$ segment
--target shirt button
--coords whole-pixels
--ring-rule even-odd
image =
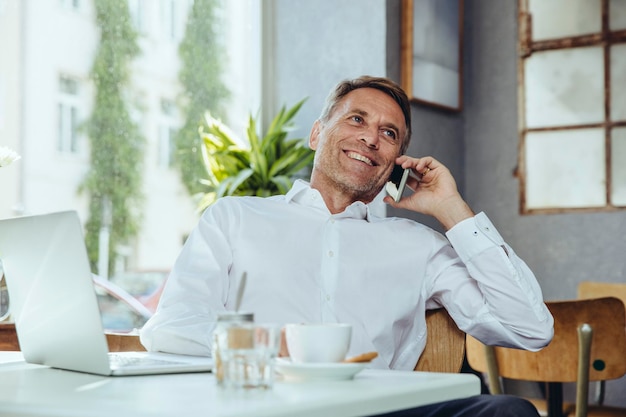
[[[332,251],[328,251],[328,255],[329,257],[333,257],[334,256],[334,252]]]
[[[334,224],[335,223],[335,219],[333,218],[331,218],[330,221],[331,224]]]
[[[331,299],[330,295],[326,295],[326,301],[330,301]]]

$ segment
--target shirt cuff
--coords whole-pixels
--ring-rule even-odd
[[[489,219],[482,211],[473,217],[462,221],[446,232],[446,236],[461,259],[465,263],[469,261],[475,256],[490,248],[497,246],[504,247],[505,243],[501,236]]]

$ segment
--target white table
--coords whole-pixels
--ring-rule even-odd
[[[311,416],[344,417],[369,415],[403,409],[478,394],[480,390],[479,380],[475,375],[371,370],[363,370],[351,381],[295,382],[277,381],[272,390],[250,391],[232,391],[217,387],[212,373],[124,377],[105,377],[55,369],[24,363],[20,352],[0,352],[0,416],[115,416],[183,416],[187,417],[238,416]]]

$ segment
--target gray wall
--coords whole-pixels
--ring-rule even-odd
[[[412,109],[414,132],[409,155],[432,155],[447,165],[456,177],[459,188],[475,211],[486,211],[503,236],[531,267],[537,276],[547,300],[575,298],[577,282],[584,280],[626,282],[626,242],[622,237],[626,232],[626,212],[573,214],[519,215],[519,181],[512,175],[517,163],[517,110],[516,1],[486,0],[465,0],[463,81],[464,107],[462,113],[448,112],[417,104]],[[366,74],[387,76],[399,82],[400,0],[274,0],[272,34],[274,47],[269,58],[274,106],[288,105],[308,96],[308,100],[297,119],[302,136],[307,136],[311,124],[317,117],[328,90],[340,79]],[[610,386],[606,402],[626,406],[620,394],[626,381],[621,380]],[[438,229],[438,224],[432,220],[400,211],[390,211],[391,215],[409,216]]]
[[[366,74],[376,76],[386,76],[386,49],[385,0],[274,0],[274,31],[272,35],[274,39],[272,66],[270,78],[274,84],[273,90],[275,106],[291,105],[304,98],[309,97],[296,118],[299,136],[307,137],[312,123],[318,117],[327,94],[338,81]]]

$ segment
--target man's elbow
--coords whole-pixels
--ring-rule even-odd
[[[550,321],[546,325],[538,326],[533,333],[532,337],[528,337],[526,343],[526,349],[532,351],[538,351],[544,348],[549,345],[552,340],[554,336],[554,329],[553,320],[548,320]]]

